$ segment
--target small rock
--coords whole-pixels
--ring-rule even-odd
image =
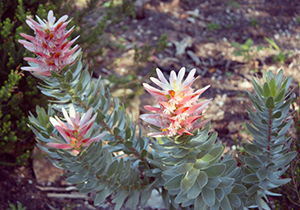
[[[28,180],[29,185],[30,184],[33,184],[33,181],[32,180]]]
[[[191,23],[195,23],[196,22],[194,18],[190,17],[187,17],[187,21]]]
[[[55,167],[50,160],[49,160],[45,157],[41,157],[43,158],[34,158],[33,161],[33,170],[38,184],[44,185],[47,183],[54,183],[60,179],[61,178],[61,174],[63,174],[63,170]],[[33,150],[33,156],[37,157],[42,156],[40,155],[45,153],[36,146]]]
[[[242,89],[247,89],[252,88],[252,84],[251,83],[247,81],[243,81],[243,82],[238,84],[238,87]]]

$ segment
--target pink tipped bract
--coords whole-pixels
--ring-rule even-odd
[[[25,67],[21,67],[21,69],[26,71],[30,71],[35,74],[47,76],[51,76],[51,71],[56,71],[58,74],[66,65],[70,65],[74,63],[80,51],[78,45],[75,45],[72,49],[71,47],[74,42],[80,37],[78,36],[69,42],[68,38],[74,29],[74,26],[70,30],[66,30],[67,25],[71,21],[66,21],[68,17],[66,14],[62,17],[55,23],[56,18],[53,16],[53,12],[54,11],[50,10],[47,17],[47,20],[42,20],[37,16],[38,23],[28,16],[27,17],[26,23],[34,30],[35,36],[31,36],[23,33],[19,34],[30,41],[22,40],[18,40],[24,47],[35,54],[36,54],[36,58],[25,57],[24,60],[34,63],[30,66]]]
[[[91,119],[91,115],[93,111],[93,108],[89,108],[87,112],[83,114],[81,118],[79,112],[76,112],[74,106],[71,104],[69,108],[69,116],[67,112],[63,107],[62,109],[64,117],[68,124],[66,124],[60,120],[57,116],[53,117],[50,117],[50,121],[52,124],[59,132],[63,137],[67,143],[47,143],[48,146],[60,149],[72,149],[75,154],[78,154],[81,148],[85,146],[89,146],[93,141],[98,141],[107,134],[105,132],[98,135],[92,138],[85,138],[88,132],[92,126],[96,118],[97,112]]]
[[[205,90],[209,88],[209,85],[199,90],[195,91],[191,88],[192,83],[199,77],[194,77],[196,71],[195,69],[191,70],[185,80],[183,80],[185,73],[185,69],[184,67],[179,70],[178,76],[173,70],[170,75],[169,81],[165,78],[162,72],[158,68],[157,71],[158,79],[151,77],[151,80],[162,89],[155,88],[145,83],[143,85],[148,92],[155,97],[160,107],[153,107],[148,105],[143,107],[154,114],[144,114],[140,116],[142,120],[160,128],[159,132],[150,134],[150,136],[156,137],[159,136],[172,136],[185,134],[189,135],[193,135],[192,133],[194,129],[199,128],[206,124],[210,120],[206,120],[201,122],[197,121],[203,116],[201,114],[205,107],[209,104],[210,100],[199,103],[197,103],[198,98]]]

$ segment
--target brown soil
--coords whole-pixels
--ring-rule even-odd
[[[97,57],[97,64],[94,68],[97,75],[105,75],[109,74],[105,68],[119,57],[123,58],[114,70],[120,75],[133,71],[132,53],[132,48],[128,47],[133,43],[141,43],[156,44],[159,37],[165,32],[168,37],[168,48],[156,55],[158,61],[151,59],[145,63],[143,69],[139,74],[143,76],[157,66],[168,75],[171,70],[179,70],[183,65],[189,70],[195,67],[201,78],[195,82],[195,88],[200,88],[208,85],[212,86],[203,94],[203,98],[213,98],[209,108],[205,112],[205,116],[212,119],[212,130],[216,130],[219,134],[219,139],[227,145],[227,149],[234,144],[234,139],[240,142],[249,138],[243,123],[249,120],[245,107],[251,104],[247,96],[247,90],[252,91],[251,76],[255,73],[260,76],[263,69],[269,69],[276,73],[278,68],[283,68],[285,76],[293,76],[292,87],[297,87],[297,80],[299,80],[299,52],[298,48],[300,40],[300,0],[288,0],[284,1],[276,0],[238,0],[234,1],[226,0],[166,0],[160,1],[152,0],[145,4],[143,15],[137,19],[128,18],[116,25],[108,28],[108,32],[112,34],[111,39],[117,40],[121,37],[125,40],[126,50],[120,51],[109,50],[105,58]],[[26,167],[14,168],[1,168],[0,193],[0,209],[9,209],[9,203],[21,202],[28,210],[43,209],[110,209],[114,206],[108,202],[101,207],[93,207],[91,197],[75,199],[69,198],[52,198],[48,193],[58,193],[57,189],[45,191],[40,189],[47,187],[65,188],[69,187],[62,177],[49,185],[42,186],[36,180],[31,161]],[[246,63],[241,56],[233,56],[234,48],[230,47],[232,42],[244,43],[250,37],[254,42],[254,46],[262,45],[266,48],[262,51],[258,52],[258,56]],[[275,40],[281,51],[289,54],[283,63],[273,61],[272,57],[280,51],[267,50],[269,44],[264,40],[264,36]],[[188,37],[191,44],[181,55],[176,55],[175,43]],[[145,93],[140,98],[142,106],[154,102],[149,99],[149,94]],[[97,12],[86,15],[88,19],[93,19]],[[190,54],[194,54],[200,62],[192,58]],[[142,108],[139,113],[145,113]],[[128,55],[129,59],[123,59]]]

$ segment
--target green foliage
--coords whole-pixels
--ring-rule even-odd
[[[253,44],[254,44],[252,39],[250,37],[249,40],[248,38],[244,44],[240,44],[236,42],[231,43],[231,46],[235,48],[234,52],[232,53],[236,56],[243,56],[243,60],[247,63],[248,63],[251,61],[255,60],[259,51],[263,50],[263,47],[261,46],[254,47]]]
[[[14,204],[10,203],[10,205],[9,203],[10,209],[6,209],[9,210],[26,210],[27,208],[28,207],[23,207],[22,204],[22,202],[21,204],[18,200],[17,203],[17,208]]]
[[[220,30],[222,27],[217,23],[216,23],[210,22],[212,23],[208,23],[206,27],[207,27],[207,29],[211,31]]]
[[[146,62],[149,58],[151,56],[155,56],[152,54],[156,53],[159,53],[167,47],[167,35],[165,34],[163,34],[159,39],[158,43],[154,46],[152,46],[148,44],[143,44],[140,48],[136,45],[134,48],[135,52],[134,57],[134,61],[138,66],[138,64]]]
[[[271,191],[273,189],[279,187],[288,183],[291,179],[282,177],[289,167],[290,162],[294,159],[297,154],[295,151],[289,152],[292,141],[291,137],[287,135],[288,131],[291,126],[293,120],[289,111],[291,101],[290,94],[292,93],[287,91],[292,79],[291,77],[283,80],[283,71],[281,70],[278,74],[274,76],[271,71],[264,71],[263,76],[263,84],[258,79],[253,78],[253,83],[256,96],[249,92],[249,96],[252,104],[256,111],[255,113],[251,108],[247,108],[248,113],[253,125],[247,124],[247,127],[254,139],[250,144],[245,142],[242,146],[248,154],[245,156],[239,155],[246,167],[246,174],[242,180],[242,182],[246,188],[246,202],[261,209],[270,209],[267,204],[268,200],[268,196],[281,196]]]
[[[231,1],[224,3],[228,6],[232,6],[232,7],[237,9],[238,7],[239,9],[240,5],[238,2],[234,1]]]
[[[296,18],[296,23],[300,24],[300,17],[299,14]]]
[[[270,50],[274,48],[276,51],[280,51],[276,54],[275,54],[273,58],[274,62],[281,62],[279,63],[284,64],[287,59],[287,58],[290,53],[291,52],[287,52],[287,53],[281,50],[280,49],[279,47],[273,39],[268,39],[270,38],[265,37],[265,39],[269,44],[269,48]]]
[[[30,157],[30,151],[29,151],[32,146],[28,146],[22,147],[24,143],[23,140],[27,139],[30,134],[30,130],[27,126],[28,120],[25,116],[24,112],[19,105],[24,102],[24,93],[17,88],[22,77],[22,75],[16,71],[11,71],[8,77],[8,81],[4,81],[4,86],[1,87],[0,94],[0,143],[2,148],[1,153],[0,163],[6,165],[22,165],[26,164],[26,160]],[[27,93],[32,94],[32,91]],[[30,77],[26,78],[30,80]]]
[[[251,26],[258,27],[259,25],[258,21],[256,17],[254,17],[250,19],[250,22]]]

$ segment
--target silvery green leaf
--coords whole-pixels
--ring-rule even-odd
[[[143,149],[141,152],[141,159],[143,159],[146,155],[147,157],[148,151],[144,149]]]
[[[289,178],[284,179],[274,180],[267,183],[268,190],[269,189],[276,188],[282,185],[284,185],[288,183],[288,181],[289,183],[291,179]]]
[[[52,71],[50,72],[52,77],[56,77],[57,78],[62,77],[62,75],[59,75],[56,71]]]
[[[223,190],[218,188],[216,188],[215,191],[216,197],[219,202],[224,198],[225,194]]]
[[[245,186],[244,186],[240,184],[235,184],[234,188],[233,188],[231,193],[235,194],[239,194],[244,192],[246,190]]]
[[[124,189],[120,189],[122,190],[119,190],[112,201],[114,203],[116,203],[114,210],[115,208],[115,210],[119,210],[122,206],[124,202],[124,201],[129,194],[130,193],[126,190]]]
[[[254,156],[258,155],[262,155],[263,153],[261,149],[256,146],[252,144],[248,144],[242,143],[243,148],[251,155],[255,155]]]
[[[245,157],[244,161],[246,161],[244,162],[253,168],[257,168],[262,166],[262,163],[257,159],[250,157]]]
[[[228,186],[230,187],[224,187],[222,188],[224,192],[226,195],[230,194],[233,188],[233,186]]]
[[[271,96],[267,98],[266,103],[266,107],[269,109],[273,109],[275,106],[274,98]]]
[[[73,73],[72,75],[71,71],[67,71],[65,77],[64,78],[66,82],[67,82],[73,79]]]
[[[141,193],[141,198],[140,196],[141,202],[141,206],[144,207],[149,199],[151,195],[152,191],[150,190],[143,190]]]
[[[256,173],[257,177],[261,180],[264,180],[267,176],[269,172],[269,170],[265,168],[262,167],[258,169]]]
[[[293,99],[289,99],[285,101],[283,105],[278,108],[280,110],[281,110],[289,106],[292,100]]]
[[[220,178],[217,178],[221,180],[221,183],[217,186],[220,188],[231,186],[234,182],[235,180],[234,178],[224,177],[218,177]]]
[[[181,185],[180,186],[183,192],[184,193],[185,193],[193,186],[197,179],[198,174],[199,176],[200,170],[192,168],[193,169],[189,170],[181,181]]]
[[[167,181],[166,185],[165,183],[165,188],[168,190],[176,189],[180,188],[181,181],[184,175],[180,174],[181,175],[178,175],[171,179]]]
[[[217,137],[217,133],[215,132],[211,134],[210,134],[208,138],[205,142],[205,143],[201,145],[201,149],[204,150],[209,150],[207,149],[211,148]]]
[[[220,205],[223,210],[232,210],[232,208],[229,201],[228,197],[227,198],[226,194],[222,200],[221,202],[220,200]]]
[[[75,88],[75,92],[78,92],[82,90],[82,83],[80,82],[76,84]]]
[[[116,160],[111,164],[110,164],[109,168],[107,170],[106,174],[110,177],[114,174],[117,168],[119,163],[118,160]]]
[[[271,91],[271,95],[274,96],[276,93],[276,83],[274,78],[272,78],[269,83],[270,91]]]
[[[205,187],[202,189],[201,196],[202,194],[202,199],[203,199],[207,206],[213,206],[215,203],[216,198],[215,195],[215,191],[212,189]]]
[[[133,209],[135,209],[138,204],[139,198],[139,191],[137,190],[132,190],[129,195],[129,198],[127,202],[126,203],[125,207]]]
[[[243,176],[242,182],[249,183],[254,183],[259,181],[258,176],[257,178],[256,174],[250,174],[248,175],[244,177]]]
[[[213,165],[210,167],[204,170],[208,177],[217,177],[223,174],[225,170],[225,168],[226,168],[224,164],[219,164],[217,165]]]
[[[258,184],[256,184],[252,185],[248,190],[246,190],[247,195],[251,195],[255,193],[259,190],[260,190],[260,186],[259,188]]]
[[[186,193],[185,195],[183,191],[180,191],[177,195],[174,201],[179,204],[185,202],[189,200],[187,197]]]
[[[284,98],[285,94],[286,93],[285,88],[282,88],[279,93],[278,92],[276,96],[275,94],[275,102],[279,102],[280,101]]]
[[[189,152],[189,151],[184,149],[180,149],[178,152],[170,154],[170,156],[174,157],[175,158],[182,158],[186,156]]]
[[[282,116],[282,112],[281,111],[277,111],[276,113],[272,115],[271,119],[278,118],[280,118]]]
[[[206,162],[201,159],[197,159],[195,165],[194,163],[194,168],[198,169],[202,169],[203,168],[209,164],[209,162]]]
[[[80,175],[76,174],[67,178],[67,182],[75,184],[83,182],[87,180],[88,178],[89,177],[84,177]]]
[[[275,196],[282,196],[282,194],[274,193],[270,191],[266,190],[264,190],[264,192],[266,195]]]
[[[196,198],[201,193],[202,189],[199,183],[198,182],[197,180],[195,183],[194,181],[194,184],[187,193],[187,198],[191,199],[191,200]]]
[[[210,207],[210,210],[219,210],[220,208],[220,204],[217,200],[214,205]]]
[[[218,187],[218,186],[221,182],[222,181],[218,178],[208,178],[208,181],[206,185],[205,186],[211,189],[214,189]]]
[[[290,152],[281,156],[278,158],[273,160],[273,162],[275,165],[276,166],[279,168],[281,168],[287,165],[296,157],[297,153],[296,151],[291,151],[293,152]]]
[[[206,185],[208,181],[208,177],[206,173],[204,171],[200,171],[200,172],[197,178],[197,181],[201,188],[202,188]]]
[[[184,207],[188,207],[194,204],[194,200],[193,199],[189,199],[191,200],[188,200],[182,203],[181,206]]]
[[[262,198],[257,195],[255,195],[255,199],[256,203],[260,209],[268,210],[272,210],[270,208]]]
[[[94,199],[94,205],[96,206],[102,203],[111,193],[109,188],[105,188],[107,189],[104,189],[100,191],[98,191]]]
[[[267,98],[271,96],[271,93],[268,83],[265,82],[263,86],[263,93],[265,98]]]
[[[207,208],[207,206],[202,197],[203,196],[198,196],[195,200],[194,209],[201,210],[206,210]]]
[[[224,147],[222,146],[218,146],[220,147],[216,147],[214,148],[207,154],[203,157],[200,159],[206,162],[208,162],[212,164],[213,163],[219,158],[222,153],[224,149]]]
[[[178,168],[176,170],[177,173],[181,174],[185,173],[191,169],[193,167],[194,163],[189,162],[187,163],[183,163],[182,165],[178,166]]]
[[[282,83],[283,75],[283,70],[281,69],[275,76],[276,84],[281,84]]]
[[[235,207],[240,207],[241,205],[241,201],[239,197],[235,194],[231,194],[227,195],[228,198],[230,203]]]

